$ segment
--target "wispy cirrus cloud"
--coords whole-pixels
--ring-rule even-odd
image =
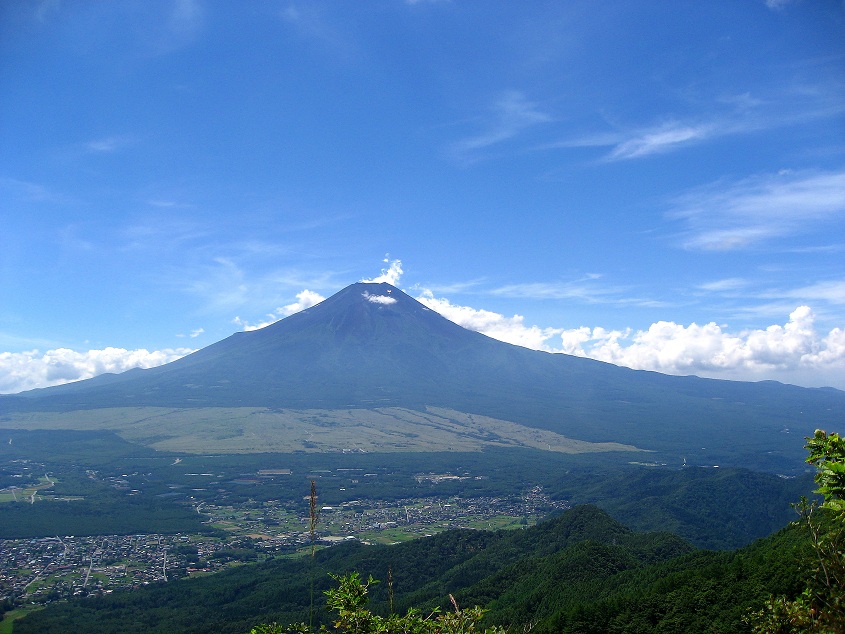
[[[486,291],[491,295],[509,298],[571,300],[578,300],[590,304],[606,304],[657,307],[665,306],[666,302],[632,295],[629,288],[621,286],[601,283],[602,275],[591,273],[573,281],[555,282],[535,282],[505,285]]]
[[[763,94],[742,93],[724,95],[709,103],[696,103],[693,114],[683,115],[668,114],[648,124],[613,125],[613,129],[541,145],[538,149],[571,148],[602,148],[607,151],[600,160],[607,162],[637,160],[678,151],[685,148],[726,138],[751,134],[827,119],[840,118],[845,108],[842,99],[844,86],[842,81],[808,82],[802,78],[785,78],[776,92],[769,87],[763,87]]]
[[[166,54],[189,45],[195,41],[204,26],[204,12],[201,3],[197,0],[173,0],[167,8],[163,16],[158,16],[157,22],[144,36],[148,41],[153,52],[158,55]]]
[[[765,6],[774,11],[779,11],[785,9],[788,5],[793,4],[796,0],[764,0]]]
[[[462,162],[471,162],[480,158],[482,151],[512,139],[534,126],[552,121],[552,116],[539,109],[538,105],[528,100],[522,92],[513,90],[506,92],[498,97],[485,117],[482,131],[458,141],[450,147],[452,156]]]
[[[747,123],[741,126],[733,122],[715,120],[704,122],[688,122],[673,119],[650,126],[583,136],[579,138],[546,144],[539,149],[572,148],[605,148],[609,151],[600,160],[609,162],[639,159],[655,155],[669,153],[699,143],[743,131],[748,132],[751,128],[760,125]]]
[[[739,290],[747,287],[751,283],[747,280],[742,278],[725,278],[727,279],[716,280],[698,285],[698,289],[709,292],[730,292]]]
[[[126,135],[115,135],[91,140],[84,144],[84,148],[86,152],[94,154],[107,154],[115,152],[133,143],[134,141],[133,137]]]
[[[191,331],[186,335],[182,333],[176,335],[177,337],[182,338],[186,337],[192,338],[196,338],[205,332],[204,328],[200,327]]]
[[[816,230],[821,224],[845,221],[845,171],[817,173],[794,173],[785,171],[774,175],[761,175],[735,182],[717,182],[685,193],[671,202],[670,219],[684,223],[687,227],[679,235],[680,245],[689,250],[724,251],[746,248],[766,241]]]
[[[55,204],[67,204],[75,201],[71,197],[63,193],[55,191],[46,185],[34,182],[4,177],[0,179],[0,192],[5,191],[11,196],[18,201]]]
[[[35,17],[39,22],[44,22],[50,15],[59,11],[61,6],[61,0],[42,0],[36,4]]]
[[[607,160],[624,160],[644,157],[655,154],[669,152],[690,144],[703,141],[714,136],[726,134],[727,130],[714,124],[696,125],[690,125],[677,122],[671,122],[649,130],[640,131],[629,138],[618,141],[607,156]]]
[[[779,290],[772,292],[763,293],[761,297],[782,298],[794,298],[803,301],[822,301],[832,305],[839,306],[845,305],[845,280],[830,280],[815,283],[810,285],[786,290]]]

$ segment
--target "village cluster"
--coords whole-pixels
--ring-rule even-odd
[[[0,540],[0,599],[19,604],[43,604],[64,598],[109,593],[117,589],[171,581],[181,577],[212,573],[235,563],[291,554],[314,543],[322,547],[350,540],[387,544],[425,536],[453,528],[516,528],[535,523],[551,510],[568,508],[567,502],[551,500],[536,486],[520,497],[422,498],[391,500],[353,500],[334,506],[319,505],[319,521],[312,537],[306,501],[296,507],[274,501],[221,505],[202,503],[196,507],[207,523],[222,532],[220,537],[196,534],[142,535],[58,536],[38,539]]]

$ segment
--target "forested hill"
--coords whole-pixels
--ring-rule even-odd
[[[678,631],[691,632],[747,632],[742,618],[752,609],[759,609],[770,594],[795,594],[801,586],[796,553],[807,548],[806,538],[794,526],[735,552],[698,551],[671,533],[634,533],[597,508],[587,504],[526,530],[495,532],[458,530],[386,548],[352,543],[320,551],[313,558],[279,559],[235,569],[209,577],[182,581],[99,598],[52,605],[15,623],[15,634],[56,634],[79,630],[91,633],[246,633],[256,623],[308,621],[312,578],[318,603],[314,618],[327,620],[321,593],[333,584],[327,574],[355,571],[384,581],[372,588],[373,609],[387,612],[388,573],[393,581],[396,611],[403,613],[411,605],[427,610],[446,603],[451,592],[462,606],[481,605],[489,609],[488,621],[521,628],[530,622],[536,632],[637,632]]]

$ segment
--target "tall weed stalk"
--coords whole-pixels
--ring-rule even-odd
[[[317,506],[317,499],[316,482],[311,480],[310,494],[309,499],[309,528],[311,548],[310,583],[310,600],[309,629],[313,629],[314,601],[315,568],[316,536],[316,530],[319,519],[319,512]]]

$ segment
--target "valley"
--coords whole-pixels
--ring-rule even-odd
[[[665,619],[688,619],[702,601],[723,630],[735,632],[743,617],[729,606],[737,595],[747,610],[773,592],[791,592],[798,552],[807,547],[807,536],[787,525],[796,517],[792,504],[815,489],[803,444],[816,426],[834,426],[845,409],[845,394],[837,390],[673,377],[512,346],[460,328],[387,283],[352,285],[321,303],[259,330],[239,333],[171,363],[0,398],[0,604],[15,632],[244,632],[263,620],[301,621],[308,610],[309,580],[325,591],[330,573],[392,574],[401,590],[400,606],[436,608],[451,591],[464,604],[486,606],[494,623],[542,624],[543,631],[557,632],[589,613],[600,633],[645,617],[638,593],[651,593]],[[786,574],[769,579],[772,556]],[[690,599],[667,598],[678,586]],[[391,302],[371,302],[381,292]]]
[[[613,452],[568,454],[521,448],[498,448],[482,452],[394,453],[197,454],[162,452],[131,443],[108,431],[6,430],[10,439],[0,449],[0,563],[0,597],[13,619],[21,609],[76,598],[102,596],[193,579],[278,560],[297,560],[311,553],[308,491],[312,480],[317,488],[319,518],[314,535],[317,552],[354,543],[393,547],[418,540],[422,545],[440,533],[458,530],[488,531],[529,529],[577,504],[597,502],[640,530],[670,529],[702,547],[734,548],[783,527],[793,516],[789,503],[813,488],[809,477],[787,478],[732,469],[655,466],[638,461],[621,462]]]

